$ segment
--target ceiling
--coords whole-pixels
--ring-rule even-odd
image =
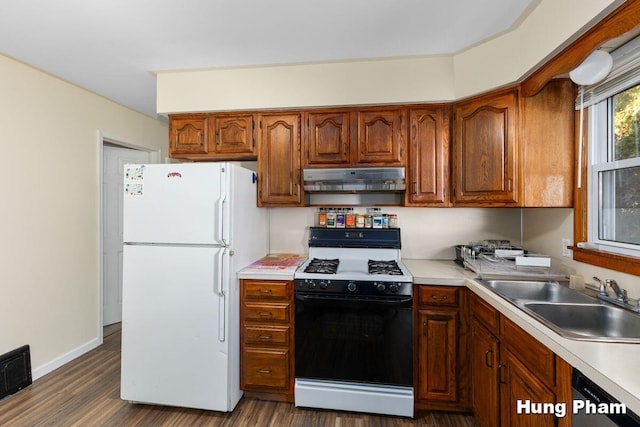
[[[387,58],[454,54],[516,27],[541,0],[216,0],[1,0],[0,5],[0,52],[142,113],[156,117],[156,72],[160,71]]]

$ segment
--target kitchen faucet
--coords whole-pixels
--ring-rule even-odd
[[[605,282],[606,285],[612,288],[616,295],[618,300],[622,302],[627,302],[627,291],[620,288],[615,280],[609,279],[608,278]]]
[[[603,281],[594,275],[593,279],[599,283],[599,290],[597,296],[601,300],[609,302],[624,308],[640,313],[640,300],[635,301],[632,303],[627,297],[627,292],[625,289],[621,289],[615,280],[611,279],[607,279]],[[607,291],[607,287],[610,287],[616,295],[615,298],[608,295]]]

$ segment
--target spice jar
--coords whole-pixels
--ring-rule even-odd
[[[397,228],[399,227],[397,214],[391,214],[389,217],[389,228]]]
[[[336,226],[336,215],[333,209],[330,209],[328,213],[327,214],[327,228],[335,228]]]
[[[356,217],[354,211],[353,213],[353,208],[348,208],[346,213],[345,216],[345,224],[346,228],[355,228],[356,224]]]
[[[324,208],[320,208],[319,210],[317,224],[318,227],[327,227],[327,216],[326,209]]]
[[[337,213],[336,214],[336,228],[345,228],[345,214],[343,210],[344,209],[338,209]]]

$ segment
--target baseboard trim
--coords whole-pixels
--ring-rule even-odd
[[[33,369],[32,376],[33,381],[38,379],[73,360],[98,347],[101,343],[99,337],[87,342],[65,354]]]

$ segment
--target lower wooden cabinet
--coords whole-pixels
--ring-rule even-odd
[[[471,323],[470,363],[472,374],[471,392],[472,408],[480,427],[496,427],[499,423],[499,391],[498,384],[499,356],[499,342],[498,338],[473,317]]]
[[[293,402],[294,367],[293,281],[241,280],[241,388],[248,396],[283,401]]]
[[[480,427],[554,426],[567,427],[571,426],[571,417],[557,418],[552,414],[517,414],[518,402],[529,400],[535,403],[549,403],[564,402],[570,405],[571,399],[571,366],[510,320],[502,315],[476,295],[471,295],[469,299],[471,318],[470,360],[472,381],[471,388],[472,407]]]
[[[421,409],[469,410],[467,363],[466,358],[467,349],[465,289],[457,287],[416,285],[414,295],[416,301],[415,328],[415,346],[416,360],[414,364],[416,373],[415,388],[416,408]]]

